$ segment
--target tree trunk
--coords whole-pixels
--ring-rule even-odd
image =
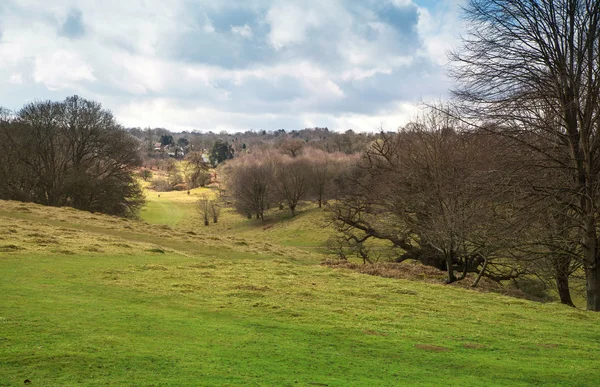
[[[446,283],[449,284],[455,282],[457,279],[455,275],[454,276],[453,263],[453,256],[452,252],[445,254],[446,256],[446,267],[448,275],[448,277]]]
[[[218,217],[217,216],[213,216],[213,223],[216,223],[214,224],[218,223]]]
[[[583,223],[584,227],[582,231],[583,235],[582,241],[583,259],[584,266],[586,277],[586,290],[587,310],[592,311],[600,311],[600,265],[598,261],[597,237],[594,216],[593,218],[592,206],[587,198],[583,198],[582,202],[588,206],[581,205],[587,213]]]
[[[600,265],[596,265],[593,267],[589,267],[585,269],[586,275],[586,290],[587,306],[587,310],[592,311],[600,311]]]
[[[569,273],[571,262],[570,256],[558,254],[552,262],[554,266],[555,278],[558,294],[559,294],[560,302],[566,305],[574,306],[571,298],[569,286]]]
[[[569,286],[569,279],[567,274],[563,272],[557,274],[556,278],[556,282],[558,293],[560,298],[560,302],[563,304],[574,307],[574,305],[571,298]]]
[[[208,219],[205,219],[204,224],[205,226],[209,226],[209,222]]]
[[[291,210],[292,216],[295,216],[295,207],[297,206],[289,206],[290,210]]]
[[[485,256],[484,259],[484,263],[481,270],[478,274],[474,282],[473,281],[472,287],[477,287],[477,286],[487,267],[488,261],[488,260]]]

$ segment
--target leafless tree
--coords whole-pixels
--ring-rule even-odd
[[[43,101],[28,104],[8,119],[0,119],[0,186],[0,198],[35,202],[53,206],[71,206],[79,209],[125,216],[135,214],[144,201],[142,192],[134,177],[134,170],[142,164],[139,149],[140,143],[117,124],[115,118],[98,103],[73,96],[61,102]]]
[[[197,203],[197,207],[200,214],[204,222],[204,226],[209,226],[209,219],[211,212],[211,208],[210,201],[207,195],[206,194],[202,194],[198,200]]]
[[[598,187],[598,174],[600,170],[600,136],[598,132],[600,124],[600,0],[513,1],[503,0],[470,0],[465,7],[469,29],[463,40],[463,47],[452,56],[455,64],[454,74],[458,82],[456,93],[474,120],[499,122],[502,135],[512,136],[543,156],[553,167],[569,171],[571,177],[562,183],[559,192],[568,192],[571,197],[569,214],[577,221],[582,259],[586,277],[587,310],[600,311],[600,256],[597,226],[599,218],[598,201],[600,194]],[[557,158],[543,146],[539,147],[536,138],[544,138],[543,145],[550,143],[567,159]]]
[[[503,245],[503,234],[511,220],[502,209],[502,191],[493,190],[496,171],[494,165],[496,155],[489,136],[457,131],[457,122],[451,119],[451,115],[432,110],[397,134],[384,134],[367,149],[355,170],[340,181],[340,196],[331,209],[338,229],[353,246],[363,244],[372,238],[387,240],[399,249],[397,261],[413,259],[448,272],[447,283],[465,278],[468,272],[476,272],[496,280],[509,279],[523,274],[520,268],[507,260],[501,259],[500,252]]]
[[[226,180],[225,185],[233,198],[235,207],[238,212],[251,218],[253,213],[257,217],[255,218],[264,220],[264,214],[273,200],[275,192],[273,180],[274,169],[273,156],[267,153],[247,155],[236,159],[229,162],[225,171]]]
[[[357,161],[358,158],[339,153],[328,153],[322,150],[321,149],[307,149],[302,156],[308,161],[309,165],[310,193],[312,198],[317,201],[319,208],[329,199],[333,196],[334,184],[334,179],[342,173],[353,163]]]
[[[221,211],[222,206],[221,201],[220,195],[217,192],[215,199],[211,200],[210,203],[210,214],[213,220],[213,223],[218,223],[218,221]]]
[[[281,200],[286,203],[291,212],[292,216],[296,216],[296,209],[299,201],[305,198],[309,189],[309,173],[310,163],[304,158],[293,158],[284,156],[277,159],[273,179],[273,184],[278,195]]]
[[[305,142],[299,139],[286,138],[280,143],[278,147],[283,155],[287,155],[291,157],[296,157],[300,155],[305,146]]]

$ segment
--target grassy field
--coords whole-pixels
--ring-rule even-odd
[[[375,277],[319,265],[323,257],[312,248],[326,241],[326,227],[319,209],[307,206],[296,220],[283,213],[271,213],[283,221],[264,224],[225,212],[218,225],[200,226],[193,205],[201,190],[194,190],[189,196],[185,193],[151,194],[141,222],[71,210],[0,201],[0,386],[20,386],[27,379],[37,386],[126,385],[151,386],[303,386],[488,385],[525,386],[533,385],[596,386],[600,376],[600,316],[553,303],[547,304],[419,282]]]
[[[300,216],[293,218],[287,208],[283,210],[275,209],[268,211],[264,222],[256,219],[248,219],[236,213],[230,208],[224,208],[217,224],[211,223],[209,227],[205,227],[196,208],[196,202],[202,195],[206,195],[210,198],[214,197],[213,190],[206,188],[198,188],[190,191],[189,195],[184,191],[175,191],[158,193],[150,191],[147,197],[147,205],[141,213],[141,218],[145,221],[152,224],[167,225],[176,229],[191,230],[203,235],[219,235],[228,234],[254,240],[271,241],[280,245],[315,248],[324,247],[329,237],[334,231],[329,225],[324,214],[324,209],[320,209],[314,204],[300,204],[299,209]]]

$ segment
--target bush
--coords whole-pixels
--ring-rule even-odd
[[[168,192],[173,190],[173,187],[166,179],[162,178],[155,178],[153,181],[153,186],[155,191],[160,192]]]

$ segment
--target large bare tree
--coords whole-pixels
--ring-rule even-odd
[[[494,188],[497,172],[495,146],[490,136],[458,131],[457,123],[450,115],[435,109],[426,114],[419,121],[407,126],[403,131],[392,135],[384,134],[367,149],[354,171],[339,181],[339,199],[330,206],[336,224],[345,241],[365,258],[364,245],[371,239],[387,240],[397,247],[399,256],[396,260],[414,259],[431,266],[447,271],[449,283],[465,278],[467,272],[477,272],[497,280],[512,278],[520,274],[518,268],[511,266],[508,260],[500,259],[499,253],[509,238],[504,237],[511,220],[504,209],[503,192]]]
[[[228,162],[225,169],[226,183],[227,190],[233,198],[236,210],[240,213],[246,215],[251,218],[253,214],[259,219],[264,220],[264,214],[271,204],[275,194],[275,190],[273,181],[274,167],[273,157],[278,157],[268,153],[248,155]]]
[[[569,172],[568,178],[560,182],[558,192],[568,192],[572,199],[567,213],[577,221],[583,265],[586,277],[587,310],[600,311],[600,253],[597,227],[599,218],[598,206],[600,195],[598,187],[598,174],[600,170],[600,27],[600,0],[557,0],[549,1],[527,0],[469,0],[465,8],[469,29],[463,39],[463,47],[452,55],[455,66],[453,73],[458,82],[456,93],[474,119],[498,123],[502,134],[511,136],[542,156],[552,166]],[[549,150],[546,144],[553,144],[553,151]],[[566,157],[556,157],[557,152]]]
[[[116,121],[113,115],[98,103],[74,96],[61,102],[41,101],[28,104],[12,116],[0,120],[0,198],[27,201],[53,206],[71,206],[79,209],[125,216],[135,214],[144,202],[143,194],[132,172],[141,165],[138,141],[127,133]]]
[[[299,202],[306,197],[310,187],[310,163],[304,158],[287,156],[283,155],[276,160],[276,166],[274,170],[273,183],[279,199],[287,204],[293,217],[296,215],[296,209]]]

